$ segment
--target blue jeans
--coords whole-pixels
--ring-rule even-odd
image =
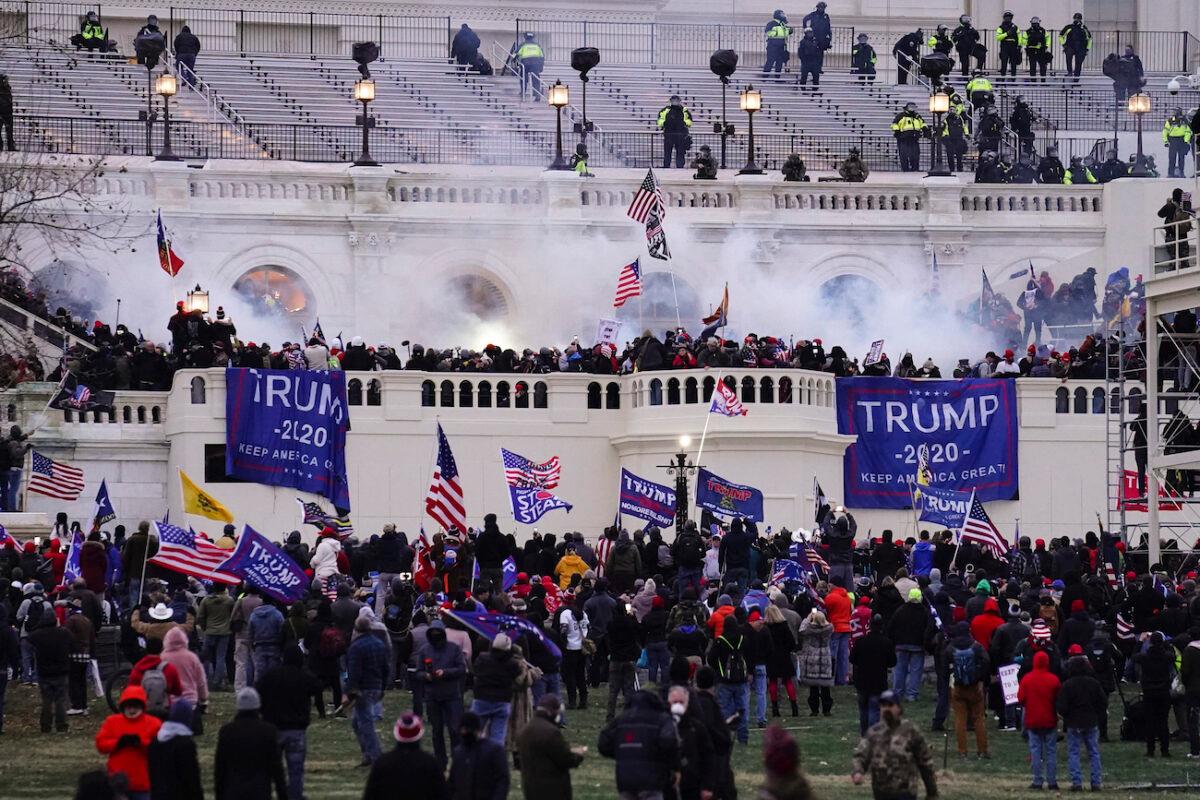
[[[1068,772],[1074,786],[1082,785],[1080,757],[1081,746],[1086,746],[1091,772],[1091,785],[1096,786],[1101,786],[1101,757],[1099,747],[1099,732],[1097,726],[1087,729],[1067,728],[1068,762]]]
[[[745,683],[718,683],[716,687],[716,697],[723,716],[727,719],[736,713],[741,713],[737,725],[737,739],[743,744],[747,744],[749,731],[748,723],[749,709],[749,685]]]
[[[490,701],[474,699],[470,710],[480,717],[481,723],[487,728],[487,737],[503,747],[506,741],[507,727],[508,720],[511,713],[511,703],[503,701]]]
[[[700,594],[700,585],[702,577],[702,570],[698,568],[693,569],[679,568],[676,579],[676,597],[680,599],[685,588],[689,586],[695,590],[698,597]]]
[[[20,491],[22,485],[23,471],[23,467],[18,467],[10,468],[8,472],[8,481],[5,507],[7,511],[12,512],[18,511]],[[27,580],[31,577],[27,575]]]
[[[755,697],[756,707],[756,721],[765,723],[767,710],[767,669],[765,664],[754,666],[753,685],[753,692]]]
[[[383,690],[361,690],[353,707],[351,725],[365,760],[374,763],[381,755],[380,745],[375,726],[377,705],[381,705]]]
[[[896,648],[896,665],[893,671],[893,692],[899,697],[906,697],[911,701],[917,701],[923,673],[925,656],[923,649],[917,646],[907,645],[902,645]]]
[[[212,687],[224,685],[227,679],[227,671],[226,664],[228,647],[232,634],[206,634],[203,640],[201,658],[205,666],[207,679]]]
[[[282,664],[282,654],[279,645],[265,644],[263,645],[253,645],[252,650],[252,662],[253,666],[252,673],[255,682],[262,679],[269,671]]]
[[[849,666],[849,651],[850,633],[833,633],[830,642],[830,649],[835,671],[835,685],[844,685],[848,682]]]
[[[669,667],[671,659],[671,653],[665,641],[649,642],[646,646],[649,663],[648,681],[660,686],[667,686],[669,681]]]
[[[22,682],[27,683],[37,683],[38,680],[35,649],[31,641],[27,637],[19,639],[22,677]]]
[[[433,741],[433,752],[443,770],[448,762],[447,754],[459,743],[459,726],[463,710],[462,696],[456,695],[445,699],[430,696],[426,701],[427,718],[429,722]],[[448,738],[450,747],[445,744]]]
[[[857,693],[859,712],[860,735],[865,736],[867,729],[877,723],[880,718],[880,706],[879,704],[880,696],[876,694],[869,695],[861,691]]]
[[[563,700],[561,692],[561,673],[546,673],[532,684],[531,689],[533,704],[536,705],[543,696],[551,694]],[[562,703],[562,725],[566,725],[566,702]]]
[[[303,800],[306,751],[306,730],[302,729],[278,730],[277,738],[284,758],[288,779],[288,800]]]
[[[1028,730],[1028,745],[1030,753],[1032,776],[1032,784],[1040,787],[1043,783],[1043,774],[1046,782],[1052,787],[1057,787],[1057,768],[1056,763],[1057,729],[1046,729]]]

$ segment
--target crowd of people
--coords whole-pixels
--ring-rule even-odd
[[[311,714],[348,716],[368,774],[363,798],[506,798],[513,769],[521,772],[524,797],[570,796],[571,772],[586,756],[564,738],[568,714],[595,705],[606,711],[597,751],[615,762],[616,790],[622,798],[736,799],[731,754],[758,729],[784,716],[840,717],[831,687],[853,686],[860,743],[846,762],[855,783],[870,779],[877,798],[938,794],[925,732],[952,729],[959,757],[991,758],[990,739],[1020,729],[1029,743],[1031,788],[1058,790],[1057,739],[1065,732],[1069,785],[1101,789],[1103,755],[1117,738],[1143,743],[1147,757],[1168,756],[1177,740],[1200,758],[1200,543],[1154,564],[1103,530],[1078,539],[1020,539],[1004,554],[932,530],[900,542],[888,529],[875,539],[861,537],[854,516],[838,505],[824,505],[812,531],[772,530],[738,518],[705,530],[688,521],[671,541],[661,529],[606,529],[598,539],[537,533],[519,544],[487,514],[480,529],[439,531],[428,544],[388,525],[364,543],[324,528],[312,549],[293,531],[284,546],[313,579],[304,599],[288,606],[245,586],[210,585],[150,564],[144,585],[141,570],[158,545],[144,522],[126,539],[124,526],[86,536],[78,577],[65,582],[69,527],[62,513],[42,548],[9,540],[0,551],[0,700],[6,675],[39,689],[42,733],[69,732],[71,715],[88,714],[87,671],[101,627],[115,624],[132,669],[117,708],[94,737],[108,770],[81,777],[79,798],[115,784],[129,797],[201,797],[201,776],[193,737],[203,735],[211,692],[234,691],[234,717],[218,730],[213,780],[218,796],[302,798]],[[791,735],[774,726],[764,734],[764,799],[803,800],[812,796]],[[411,695],[391,730],[397,747],[384,753],[377,731],[385,691]],[[936,699],[928,725],[904,718],[904,705],[927,693]],[[1109,719],[1110,694],[1123,699],[1122,719]],[[235,547],[236,534],[229,525],[216,545]],[[1003,685],[1015,667],[1017,695]]]

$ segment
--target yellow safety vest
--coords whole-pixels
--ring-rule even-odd
[[[1178,123],[1171,122],[1175,118],[1170,118],[1164,123],[1163,134],[1163,143],[1167,144],[1169,139],[1173,138],[1182,139],[1190,142],[1192,135],[1191,127],[1185,120]]]
[[[1085,167],[1080,167],[1083,169],[1085,176],[1085,183],[1097,183],[1097,180],[1091,171],[1091,170]],[[1072,185],[1074,182],[1072,178],[1072,168],[1067,168],[1064,172],[1064,176],[1063,183],[1066,185]]]
[[[657,125],[660,129],[664,126],[668,112],[673,108],[669,105],[660,110],[657,120]],[[689,108],[683,105],[682,109],[684,125],[690,129],[693,123]]]
[[[924,120],[918,115],[909,115],[906,113],[901,115],[891,124],[891,129],[895,132],[915,132],[923,130],[926,126]]]
[[[983,77],[977,77],[979,78],[974,78],[966,85],[966,91],[970,94],[977,92],[993,91],[993,87],[989,80]]]
[[[995,39],[999,42],[1004,42],[1010,39],[1010,33],[1002,27],[998,27],[995,31]],[[1019,45],[1021,43],[1022,33],[1014,25],[1013,36]]]
[[[1043,29],[1044,36],[1040,42],[1036,37],[1036,32],[1031,37],[1032,28],[1023,33],[1024,40],[1023,44],[1029,48],[1037,50],[1044,49],[1049,50],[1052,46],[1051,33],[1047,30]]]
[[[776,19],[773,26],[766,31],[766,38],[771,39],[787,39],[790,34],[790,28]]]
[[[99,39],[103,38],[103,28],[98,24],[85,23],[82,33],[82,38],[87,39]]]
[[[517,52],[517,59],[522,60],[529,58],[544,58],[544,52],[541,46],[535,42],[528,42],[521,45]]]

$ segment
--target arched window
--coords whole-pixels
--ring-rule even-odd
[[[587,388],[587,409],[598,409],[602,408],[601,392],[601,388],[600,384],[596,382],[591,382]]]
[[[478,386],[478,407],[483,408],[492,408],[492,387],[489,381],[481,381]]]
[[[15,404],[8,404],[6,408],[6,417],[8,422],[16,422],[17,418],[17,409]]]
[[[1132,415],[1138,415],[1140,408],[1144,401],[1141,390],[1137,388],[1132,388],[1129,392],[1127,399],[1127,414]]]
[[[1082,387],[1077,387],[1074,392],[1074,400],[1072,412],[1076,414],[1085,414],[1088,410],[1088,394],[1086,389]]]
[[[362,381],[356,378],[347,382],[347,394],[348,404],[352,406],[361,406],[363,402]]]
[[[769,404],[774,402],[774,384],[772,378],[768,377],[764,377],[761,382],[760,387],[760,402]]]
[[[367,389],[367,406],[382,406],[382,382],[378,379],[373,379],[369,381]]]
[[[515,407],[519,409],[525,409],[529,408],[529,388],[527,382],[520,381],[515,384]]]
[[[703,402],[706,403],[710,402],[715,386],[715,379],[710,376],[703,378]]]
[[[440,396],[439,405],[442,407],[454,407],[454,384],[448,380],[443,380],[440,385]]]
[[[1105,414],[1105,394],[1104,389],[1097,387],[1092,391],[1092,408],[1091,413],[1096,414]]]
[[[122,410],[122,419],[123,423],[132,423],[132,408],[129,406],[124,406]]]
[[[509,384],[505,381],[501,381],[497,383],[496,392],[496,406],[499,408],[509,408],[511,403],[510,388]]]
[[[145,424],[146,420],[146,408],[143,406],[139,406],[137,409],[137,422],[140,424]]]
[[[1120,392],[1118,388],[1113,388],[1110,393],[1109,410],[1111,414],[1116,415],[1120,414]]]
[[[660,379],[654,377],[649,384],[649,405],[656,406],[661,405],[663,400],[662,391],[662,383]]]
[[[607,384],[605,391],[605,403],[607,409],[620,409],[620,385],[614,381]]]
[[[206,386],[204,378],[200,376],[194,376],[190,381],[191,401],[192,404],[206,404]]]
[[[779,381],[779,403],[784,404],[790,404],[794,402],[793,397],[793,383],[791,378],[787,377],[782,377]]]
[[[1055,410],[1057,414],[1064,414],[1069,413],[1070,407],[1070,395],[1069,390],[1065,387],[1059,387],[1056,391]]]
[[[427,380],[422,383],[421,392],[421,405],[424,407],[433,407],[435,404],[435,386],[432,381]]]
[[[459,408],[471,408],[474,404],[473,399],[474,387],[470,382],[465,380],[460,382],[459,387]]]
[[[699,402],[698,397],[698,383],[696,379],[689,377],[685,383],[684,402],[687,404],[696,404]]]
[[[157,405],[151,407],[151,420],[153,424],[160,424],[162,420],[161,417],[161,408]],[[99,419],[97,416],[97,422]]]
[[[290,318],[298,323],[309,317],[314,317],[316,312],[312,292],[302,278],[291,270],[280,266],[262,266],[249,270],[234,282],[233,289],[246,302],[264,316]]]
[[[546,383],[540,381],[535,383],[534,388],[534,408],[543,409],[548,408],[548,389]]]
[[[676,405],[680,404],[680,381],[676,378],[670,378],[667,383],[667,405]]]
[[[747,376],[742,379],[741,396],[742,403],[751,403],[755,402],[755,395],[756,383],[754,378]]]

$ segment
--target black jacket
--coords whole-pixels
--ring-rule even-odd
[[[164,742],[156,738],[150,744],[148,750],[148,766],[151,789],[150,800],[203,800],[204,796],[196,746],[192,736],[175,736]]]
[[[512,700],[514,684],[521,670],[519,663],[511,656],[511,652],[503,652],[489,650],[476,657],[474,665],[474,682],[473,689],[475,699],[493,702],[508,702]]]
[[[1135,663],[1139,666],[1141,675],[1140,681],[1142,690],[1144,696],[1158,699],[1167,699],[1170,695],[1170,687],[1174,664],[1174,654],[1169,644],[1152,645],[1145,652],[1136,654],[1134,658]]]
[[[1101,686],[1088,667],[1085,659],[1073,660],[1069,666],[1070,677],[1064,682],[1056,700],[1056,708],[1066,728],[1086,729],[1098,726],[1101,713],[1107,708],[1107,698]]]
[[[464,741],[453,749],[452,764],[449,777],[452,800],[507,800],[510,780],[506,755],[503,747],[486,738],[478,738],[469,743]],[[406,778],[404,786],[410,782]]]
[[[382,755],[372,767],[363,792],[363,800],[394,800],[397,796],[397,787],[403,787],[403,794],[406,800],[449,800],[448,788],[442,769],[434,756],[420,749],[419,744],[398,744],[394,749]]]
[[[888,676],[888,669],[896,664],[896,657],[894,645],[885,635],[876,631],[870,631],[855,643],[850,653],[850,663],[854,666],[853,675],[853,684],[858,691],[868,695],[878,695],[889,687]]]
[[[198,55],[201,49],[200,41],[190,30],[186,31],[181,30],[176,36],[174,40],[174,49],[176,56],[191,56]]]
[[[919,36],[914,32],[901,37],[894,46],[892,51],[894,55],[901,55],[911,60],[919,60],[921,47],[925,44],[923,37]]]
[[[637,661],[641,651],[637,638],[636,622],[634,617],[620,608],[613,616],[607,627],[607,632],[610,660],[614,662],[633,662]]]
[[[309,725],[313,697],[320,697],[323,685],[312,672],[296,664],[286,663],[269,671],[257,680],[257,688],[261,697],[263,719],[282,730],[305,730]]]
[[[923,646],[926,638],[926,629],[929,623],[929,611],[924,602],[905,602],[900,608],[895,611],[887,625],[886,631],[887,637],[895,646],[906,645]]]
[[[481,569],[490,569],[495,570],[500,569],[504,560],[509,554],[508,541],[494,523],[487,523],[478,538],[476,546],[476,557]]]
[[[216,800],[263,800],[269,797],[273,785],[278,800],[286,798],[286,780],[275,726],[262,720],[256,712],[244,711],[238,713],[232,721],[221,727],[218,736],[214,764],[214,783]]]
[[[657,696],[647,691],[638,691],[631,699],[622,714],[606,725],[599,735],[598,746],[600,755],[616,760],[616,783],[619,792],[641,792],[660,791],[670,783],[672,773],[680,769],[679,743],[673,719]]]
[[[690,700],[687,712],[677,720],[676,725],[680,746],[680,764],[681,778],[679,788],[679,800],[699,800],[701,790],[714,790],[717,776],[713,742],[705,724],[703,715],[696,709],[692,709]]]
[[[28,638],[36,652],[38,674],[44,677],[62,677],[68,674],[72,639],[70,633],[61,626],[47,624],[45,617],[42,624],[29,634]],[[53,613],[44,610],[44,614]]]
[[[692,695],[689,705],[694,704],[698,712],[702,715],[706,727],[712,740],[716,756],[727,757],[732,750],[733,738],[715,696],[707,692],[701,691],[695,691]]]

